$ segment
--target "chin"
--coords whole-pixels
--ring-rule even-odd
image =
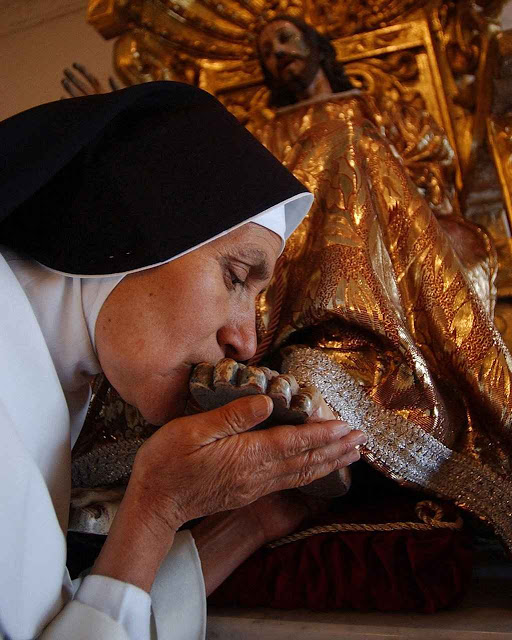
[[[138,408],[144,419],[151,424],[157,426],[162,426],[172,420],[184,416],[188,398],[188,393],[170,394],[171,398],[164,402],[155,401],[150,403],[150,406],[139,406]]]

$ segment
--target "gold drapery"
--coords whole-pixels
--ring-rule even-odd
[[[339,416],[368,431],[370,439],[363,455],[366,460],[400,483],[423,488],[452,500],[493,524],[505,541],[512,547],[512,436],[511,357],[492,321],[496,260],[484,233],[455,216],[438,221],[407,175],[404,166],[370,120],[375,116],[362,96],[320,101],[287,110],[260,134],[263,141],[316,196],[312,210],[287,244],[285,255],[273,284],[259,300],[258,326],[263,341],[272,326],[272,348],[295,344],[283,352],[282,368],[295,374],[301,383],[315,383]],[[440,225],[453,224],[451,236],[464,241],[453,243]]]

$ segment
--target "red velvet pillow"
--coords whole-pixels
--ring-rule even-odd
[[[322,533],[271,549],[262,548],[241,565],[209,598],[210,603],[218,605],[261,606],[286,609],[304,608],[315,610],[330,610],[348,608],[363,610],[434,612],[439,609],[455,604],[463,594],[471,578],[472,556],[469,537],[463,530],[436,528],[425,530],[413,530],[409,528],[386,531],[366,531]],[[341,514],[328,514],[307,525],[323,525],[333,523],[373,523],[422,522],[415,513],[416,501],[394,498],[391,503],[362,508],[349,507]],[[456,515],[451,506],[443,504],[444,520],[456,520]]]

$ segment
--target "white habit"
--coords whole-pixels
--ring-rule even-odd
[[[72,581],[66,568],[66,535],[69,506],[71,448],[80,431],[89,399],[89,377],[100,371],[91,342],[88,329],[88,310],[95,317],[108,293],[90,281],[82,288],[83,279],[64,277],[47,270],[31,260],[22,260],[6,249],[0,252],[0,437],[2,449],[0,472],[0,633],[7,640],[29,640],[38,637],[48,640],[147,640],[151,637],[168,640],[199,640],[205,637],[206,612],[204,583],[198,554],[192,537],[187,531],[179,534],[156,579],[151,596],[137,587],[103,576],[89,576],[80,581]],[[82,306],[82,298],[88,298],[87,305]]]

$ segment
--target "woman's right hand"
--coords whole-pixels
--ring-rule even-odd
[[[361,431],[352,431],[344,422],[333,420],[293,426],[287,425],[252,431],[248,431],[267,418],[272,411],[272,402],[267,396],[249,396],[234,401],[222,407],[202,414],[175,419],[158,430],[141,448],[136,457],[127,493],[136,494],[145,512],[144,516],[166,522],[170,529],[176,529],[188,520],[249,504],[266,494],[305,485],[359,459],[359,452],[355,447],[366,440]]]
[[[176,419],[161,427],[140,449],[136,456],[128,486],[105,543],[91,572],[133,584],[149,592],[160,565],[172,545],[175,532],[184,522],[198,517],[248,505],[264,495],[284,489],[299,487],[357,460],[360,452],[354,447],[364,441],[364,435],[341,422],[332,420],[295,426],[279,426],[257,431],[248,431],[267,418],[272,408],[271,400],[265,396],[249,396],[203,414]]]

